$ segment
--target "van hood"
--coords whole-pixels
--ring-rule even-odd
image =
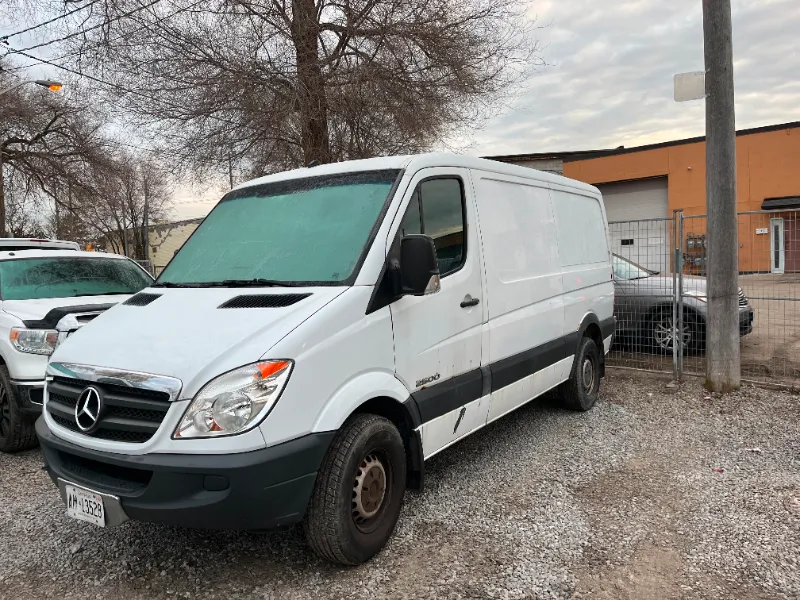
[[[80,306],[89,306],[115,304],[124,301],[129,298],[131,294],[115,294],[111,295],[70,297],[66,298],[55,298],[24,300],[2,300],[2,310],[24,321],[33,321],[42,320],[52,309]]]
[[[348,289],[344,287],[317,287],[313,288],[191,288],[187,289],[149,288],[141,292],[158,296],[144,306],[119,304],[99,316],[64,341],[51,357],[51,362],[89,365],[168,376],[180,379],[184,385],[181,397],[191,397],[209,380],[224,372],[257,361],[273,346],[300,324]],[[266,302],[280,306],[267,308],[249,307],[265,296],[293,296],[278,302]],[[219,308],[224,304],[238,297],[244,297],[243,308]]]

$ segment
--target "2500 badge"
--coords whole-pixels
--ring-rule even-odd
[[[421,379],[416,382],[416,387],[421,387],[429,383],[436,381],[440,379],[440,374],[436,373],[434,375],[427,377]]]

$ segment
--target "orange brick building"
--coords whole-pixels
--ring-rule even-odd
[[[610,221],[625,222],[610,226],[612,241],[616,251],[656,270],[669,270],[671,261],[672,227],[670,221],[674,210],[682,210],[686,216],[683,246],[688,261],[697,260],[695,272],[703,273],[703,241],[705,233],[705,218],[690,218],[705,214],[705,140],[701,137],[639,147],[579,153],[562,153],[562,171],[565,176],[598,186],[603,192]],[[739,215],[740,272],[800,272],[800,122],[737,131],[737,208],[740,213],[759,212]],[[535,167],[536,156],[552,158],[550,154],[498,157],[494,159]]]

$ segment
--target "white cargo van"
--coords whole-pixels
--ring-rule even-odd
[[[243,184],[222,199],[168,265],[156,284],[103,314],[56,350],[49,365],[44,417],[36,424],[48,472],[57,484],[70,516],[106,527],[131,519],[197,528],[271,530],[303,522],[310,546],[327,560],[355,565],[378,553],[393,532],[406,488],[422,489],[425,459],[558,385],[566,408],[587,411],[595,402],[614,328],[612,272],[602,197],[594,187],[530,169],[461,156],[432,154],[354,161],[280,173]]]

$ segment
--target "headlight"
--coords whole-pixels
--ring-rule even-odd
[[[278,360],[260,362],[233,370],[212,380],[204,386],[191,402],[173,436],[176,439],[216,437],[242,433],[256,427],[266,416],[277,401],[290,375],[293,365],[292,361]]]
[[[19,328],[12,328],[8,337],[13,345],[19,352],[42,355],[51,355],[55,349],[58,341],[58,332],[54,330],[46,330]]]
[[[698,291],[692,290],[688,290],[684,292],[684,296],[692,297],[702,302],[707,302],[707,298],[706,294]]]

